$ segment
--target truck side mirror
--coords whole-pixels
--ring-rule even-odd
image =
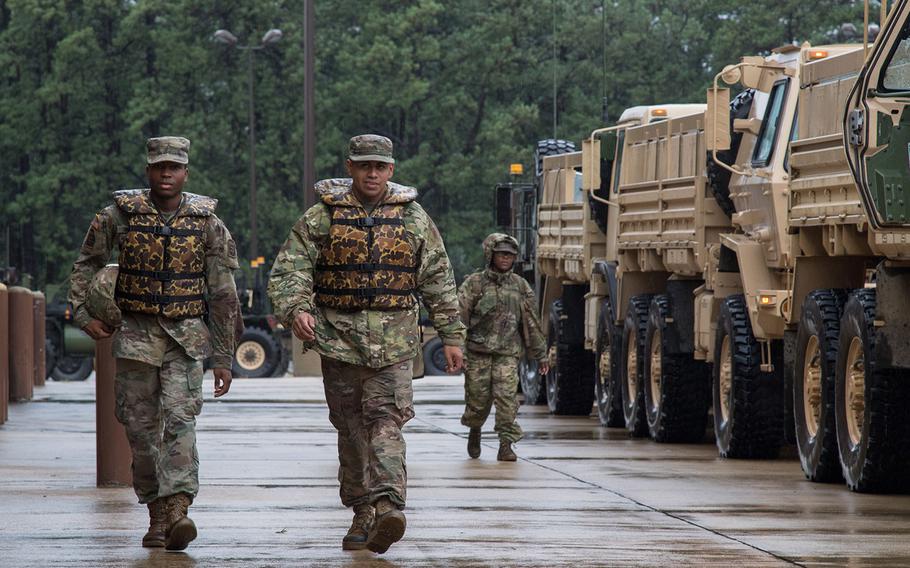
[[[510,185],[499,185],[496,187],[495,202],[495,225],[502,227],[511,227],[512,223],[512,189]]]
[[[708,152],[714,150],[721,151],[730,149],[731,140],[730,121],[730,90],[726,88],[710,88],[707,92],[707,107],[705,113],[705,138]]]

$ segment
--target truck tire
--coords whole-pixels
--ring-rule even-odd
[[[735,206],[730,197],[729,184],[731,177],[731,172],[716,163],[711,153],[709,152],[706,166],[707,182],[717,203],[727,216],[731,216],[735,211]],[[731,133],[734,120],[748,118],[754,98],[755,89],[745,89],[730,101],[730,123]],[[718,159],[728,165],[735,163],[743,135],[741,131],[732,134],[731,139],[730,149],[716,152]]]
[[[562,154],[576,151],[576,145],[570,141],[558,139],[545,139],[537,142],[537,146],[535,152],[535,174],[538,178],[542,173],[542,162],[544,157],[549,156]]]
[[[592,412],[593,390],[590,385],[590,375],[586,376],[586,369],[593,367],[590,354],[584,348],[583,344],[566,342],[564,328],[566,321],[563,317],[562,300],[557,300],[551,305],[547,341],[551,367],[546,376],[546,393],[548,406],[551,413],[558,415],[572,415],[587,416]]]
[[[424,370],[426,376],[440,376],[448,374],[445,372],[446,362],[444,351],[444,346],[441,338],[434,336],[423,348]]]
[[[642,383],[644,370],[644,344],[651,294],[633,296],[629,301],[622,336],[622,360],[620,366],[622,399],[625,427],[632,436],[644,437],[648,434],[647,420],[645,411],[643,387]]]
[[[547,403],[547,396],[544,382],[546,378],[538,372],[537,362],[526,358],[520,358],[518,366],[519,378],[519,382],[524,398],[524,404],[529,405],[542,405]]]
[[[50,375],[54,380],[63,382],[78,381],[86,380],[91,374],[93,370],[93,357],[82,355],[65,355],[59,358]]]
[[[910,404],[910,393],[903,370],[878,369],[874,358],[876,343],[876,331],[874,327],[876,295],[874,288],[853,291],[846,303],[841,321],[835,384],[835,397],[836,427],[842,473],[850,490],[861,492],[906,492],[908,475],[908,430],[907,409]]]
[[[601,308],[598,315],[597,338],[594,372],[595,395],[600,423],[607,427],[624,427],[621,380],[618,367],[621,357],[622,329],[614,323],[615,319],[610,299],[604,299],[601,304]]]
[[[645,336],[644,355],[644,399],[649,435],[654,441],[662,443],[697,443],[704,438],[707,424],[710,390],[710,382],[707,364],[693,359],[691,353],[671,353],[669,343],[673,325],[670,298],[665,295],[657,295],[651,300]]]
[[[271,376],[275,378],[280,378],[285,376],[289,369],[291,356],[290,350],[285,348],[279,340],[280,354],[279,361],[274,370],[272,371]]]
[[[713,372],[713,404],[715,437],[719,453],[723,458],[760,458],[769,459],[777,456],[783,440],[783,411],[782,378],[780,373],[761,372],[761,346],[754,336],[751,327],[746,302],[742,294],[726,297],[721,306],[715,344],[715,360]]]
[[[57,349],[53,341],[48,336],[45,340],[45,367],[48,377],[51,375],[58,361],[58,356]]]
[[[270,332],[258,327],[247,327],[244,331],[238,344],[232,366],[232,374],[237,377],[258,378],[271,377],[281,358],[281,347],[276,338]]]
[[[840,319],[846,295],[842,290],[816,290],[806,297],[803,304],[797,336],[795,363],[793,371],[793,411],[796,442],[803,471],[809,480],[817,482],[838,482],[842,480],[837,443],[834,390],[840,328]]]

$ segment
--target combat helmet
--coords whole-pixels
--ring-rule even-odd
[[[489,265],[492,260],[493,252],[507,252],[518,255],[519,251],[519,246],[516,239],[504,233],[492,233],[485,238],[482,244],[486,264]]]
[[[115,300],[115,289],[120,267],[116,264],[108,264],[95,274],[88,289],[85,306],[90,316],[101,321],[112,328],[120,327],[122,318],[121,311]]]

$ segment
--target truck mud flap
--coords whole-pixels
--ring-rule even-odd
[[[878,335],[875,349],[876,363],[880,368],[910,369],[910,351],[907,347],[910,343],[910,312],[907,308],[907,300],[910,295],[910,269],[906,268],[889,267],[884,262],[876,269],[876,328]]]

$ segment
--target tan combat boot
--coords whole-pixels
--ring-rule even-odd
[[[471,428],[469,433],[467,449],[469,457],[476,459],[481,455],[481,428]]]
[[[511,447],[511,443],[506,441],[501,441],[497,457],[497,461],[506,461],[513,462],[517,461],[517,457]]]
[[[187,515],[188,509],[193,499],[187,494],[179,493],[166,497],[166,515],[167,529],[165,546],[167,550],[184,550],[190,542],[196,538],[197,532],[194,522]]]
[[[142,543],[142,547],[165,547],[167,525],[166,514],[166,500],[162,497],[152,502],[147,504],[150,522],[148,532],[143,536]]]
[[[382,497],[374,503],[376,514],[376,518],[370,531],[367,543],[367,549],[379,554],[386,552],[391,545],[403,537],[406,527],[406,517],[388,497]]]
[[[366,548],[368,536],[374,520],[374,510],[372,505],[365,504],[355,506],[354,511],[355,515],[351,526],[343,539],[342,544],[343,550],[361,550]]]

